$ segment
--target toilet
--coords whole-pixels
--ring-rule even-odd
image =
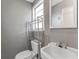
[[[37,55],[38,51],[38,40],[32,40],[31,43],[32,47],[32,51],[28,50],[23,51],[19,53],[15,56],[15,59],[36,59],[38,58],[34,56]]]

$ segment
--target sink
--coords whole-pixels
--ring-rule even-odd
[[[74,48],[69,47],[68,46],[66,50],[66,48],[61,48],[55,45],[57,44],[52,42],[50,43],[46,46],[42,48],[41,49],[41,55],[42,59],[78,59],[78,50]]]

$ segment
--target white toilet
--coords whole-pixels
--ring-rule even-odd
[[[15,59],[38,59],[35,57],[33,57],[37,54],[38,50],[38,41],[36,40],[32,40],[31,43],[32,47],[32,51],[29,50],[23,51],[19,53],[15,56]]]

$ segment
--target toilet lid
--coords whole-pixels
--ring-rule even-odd
[[[16,55],[15,59],[26,59],[24,58],[28,59],[31,59],[32,58],[32,54],[31,51],[27,50],[25,51],[23,51],[19,53]],[[29,58],[29,56],[30,56],[30,57]]]

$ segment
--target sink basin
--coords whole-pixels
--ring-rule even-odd
[[[55,45],[55,43],[51,42],[53,43],[50,43],[46,46],[42,48],[41,49],[41,55],[42,59],[78,59],[78,50],[70,47],[67,47],[67,49],[63,48],[61,48]]]

